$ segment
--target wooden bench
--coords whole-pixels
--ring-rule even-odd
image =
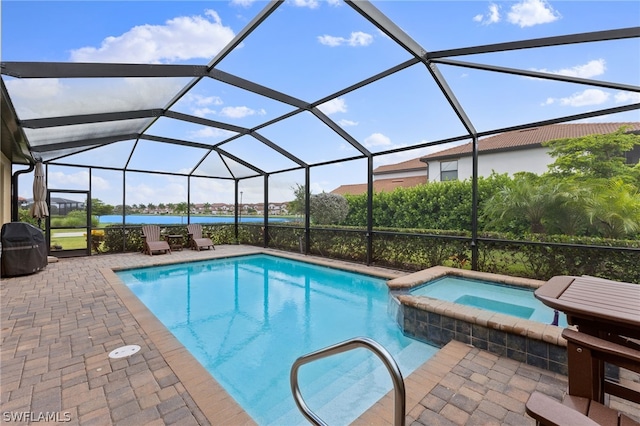
[[[565,329],[562,333],[568,344],[569,384],[568,393],[562,402],[538,392],[532,394],[526,404],[526,412],[540,425],[593,426],[597,425],[626,426],[640,426],[638,422],[624,414],[602,404],[605,392],[636,403],[640,402],[640,391],[609,380],[604,376],[603,363],[608,363],[640,373],[640,350],[636,349],[636,341],[630,341],[625,345],[606,340],[570,329]]]
[[[640,350],[633,339],[624,340],[618,336],[616,342],[604,339],[569,329],[564,329],[562,335],[567,341],[569,380],[568,394],[594,400],[600,403],[604,403],[604,394],[614,395],[635,403],[640,403],[640,391],[623,385],[607,378],[604,373],[605,362],[640,374]]]
[[[526,406],[526,411],[529,416],[536,420],[537,425],[552,426],[639,426],[640,424],[626,415],[590,399],[586,398],[567,395],[562,402],[538,392],[534,392],[527,401]]]

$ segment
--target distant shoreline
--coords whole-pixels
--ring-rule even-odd
[[[144,214],[125,215],[125,224],[130,225],[154,224],[163,225],[187,225],[187,215],[166,215]],[[206,215],[190,215],[190,223],[210,224],[231,223],[235,223],[235,217],[218,215],[214,216]],[[109,225],[117,225],[122,224],[122,215],[102,215],[97,217],[99,218],[100,226]],[[248,223],[263,222],[264,218],[261,216],[243,216],[238,219],[243,223]],[[269,222],[285,222],[292,221],[291,217],[269,217]]]

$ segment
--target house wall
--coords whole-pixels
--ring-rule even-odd
[[[2,224],[7,223],[11,221],[11,174],[12,168],[10,160],[3,154],[1,154],[0,169],[0,220]]]
[[[411,177],[418,176],[425,176],[427,173],[427,168],[425,163],[425,168],[421,170],[401,171],[391,173],[377,174],[373,174],[373,180],[380,179],[395,179]]]
[[[512,175],[517,172],[523,172],[523,171],[541,174],[548,171],[548,164],[552,164],[553,160],[548,153],[548,148],[539,147],[531,149],[485,154],[480,154],[478,158],[478,175],[484,177],[488,176],[494,171],[499,174],[506,173]],[[472,177],[472,157],[466,156],[458,158],[458,180],[468,179]],[[429,182],[440,182],[440,160],[429,161]]]

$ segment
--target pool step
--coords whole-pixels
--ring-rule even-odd
[[[343,365],[334,372],[328,372],[313,383],[301,386],[301,392],[305,395],[312,395],[305,398],[307,405],[321,418],[328,424],[348,424],[352,422],[388,392],[392,390],[393,386],[388,372],[382,363],[375,355],[360,353],[355,363],[352,359],[344,362],[353,364],[345,370]],[[428,359],[438,349],[419,342],[413,342],[393,356],[404,376],[409,374]],[[274,424],[308,424],[297,408],[284,414]],[[314,393],[310,388],[317,388]]]

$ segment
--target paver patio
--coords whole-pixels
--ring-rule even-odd
[[[252,420],[139,300],[115,276],[111,268],[125,268],[237,255],[265,251],[248,246],[217,246],[215,251],[185,251],[155,256],[132,253],[61,259],[33,275],[3,279],[1,285],[1,309],[0,400],[3,422],[47,419],[82,425],[253,424]],[[407,424],[438,425],[481,425],[494,424],[533,425],[534,421],[525,414],[524,405],[531,392],[537,390],[560,400],[566,387],[566,377],[485,352],[458,342],[451,342],[405,380],[407,391]],[[393,398],[390,393],[357,420],[355,424],[391,424],[393,413]],[[141,352],[126,358],[112,359],[107,356],[112,349],[133,344],[141,346]],[[318,259],[323,263],[344,265],[352,269],[376,270],[390,278],[404,273],[323,259]]]

